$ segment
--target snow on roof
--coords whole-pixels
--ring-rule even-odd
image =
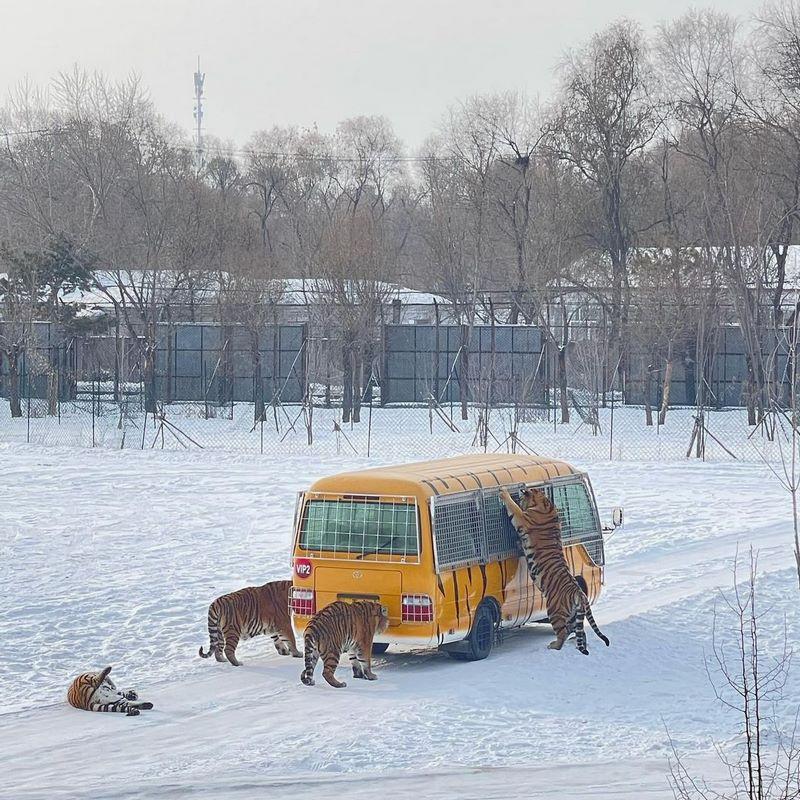
[[[166,270],[153,271],[132,270],[118,272],[98,272],[94,274],[94,287],[86,290],[80,289],[62,293],[62,302],[91,307],[108,307],[121,300],[123,295],[147,293],[154,289],[163,301],[170,297],[177,302],[187,302],[190,298],[196,303],[211,302],[217,297],[221,283],[230,276],[223,272],[223,281],[203,273],[178,272]],[[327,281],[317,278],[290,278],[268,281],[263,292],[280,305],[305,305],[315,303],[327,290]],[[445,298],[431,293],[410,289],[397,284],[377,282],[378,290],[389,302],[398,298],[403,305],[431,305],[435,302],[446,305]],[[344,290],[357,298],[359,287],[358,282],[347,281]]]
[[[785,278],[787,283],[797,288],[800,284],[800,246],[796,245],[791,245],[788,249],[786,261],[786,273]]]
[[[304,304],[314,301],[314,295],[326,292],[327,283],[325,279],[313,278],[291,278],[278,281],[283,285],[283,294],[279,302],[290,304]],[[416,305],[431,305],[435,302],[443,304],[447,303],[446,299],[438,295],[422,291],[413,290],[393,283],[381,282],[376,282],[376,287],[388,300],[399,299],[403,304]],[[345,291],[357,294],[358,282],[345,281]]]

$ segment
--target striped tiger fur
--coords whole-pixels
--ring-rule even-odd
[[[549,644],[550,649],[560,650],[567,637],[574,632],[576,636],[576,647],[582,654],[589,655],[584,630],[584,617],[588,619],[593,631],[608,646],[610,641],[599,629],[594,619],[588,598],[571,573],[563,553],[560,522],[557,509],[544,492],[537,489],[522,490],[519,506],[504,489],[500,491],[500,497],[505,505],[513,525],[519,534],[531,578],[544,595],[549,618],[557,638]]]
[[[78,709],[99,712],[113,712],[124,713],[129,716],[135,716],[140,714],[140,710],[149,710],[153,708],[153,704],[149,702],[139,701],[137,693],[132,690],[118,691],[115,685],[108,676],[111,670],[110,666],[99,672],[89,672],[79,675],[72,681],[67,694],[68,703]]]
[[[385,631],[389,623],[388,610],[376,601],[359,601],[351,603],[336,600],[316,614],[305,630],[304,639],[305,670],[301,673],[301,683],[311,686],[315,683],[313,676],[317,662],[321,657],[323,661],[323,678],[334,688],[344,688],[347,683],[336,680],[334,673],[342,653],[348,652],[354,678],[376,680],[377,676],[371,671],[371,659],[373,639],[376,633]]]
[[[291,655],[298,658],[302,655],[297,649],[289,612],[289,593],[292,582],[285,580],[271,582],[255,587],[247,587],[215,599],[208,608],[208,627],[210,642],[208,652],[204,652],[201,645],[199,655],[204,658],[214,655],[217,661],[224,662],[226,658],[233,666],[240,666],[241,662],[236,657],[235,652],[240,640],[245,640],[262,634],[270,636],[278,653],[282,655]]]

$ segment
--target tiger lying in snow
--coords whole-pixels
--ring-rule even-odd
[[[135,716],[140,714],[140,710],[149,710],[153,708],[153,703],[139,701],[137,693],[132,690],[118,691],[115,685],[108,676],[111,670],[110,666],[99,672],[90,672],[81,674],[75,678],[69,688],[67,696],[69,704],[78,709],[99,712],[114,712],[125,713],[129,716]]]
[[[582,654],[588,654],[583,622],[585,616],[596,634],[607,646],[611,643],[595,623],[588,598],[571,573],[564,556],[560,530],[561,526],[557,509],[544,492],[535,488],[522,491],[519,506],[504,489],[500,491],[500,497],[505,505],[513,525],[519,534],[532,580],[545,596],[548,615],[557,637],[548,647],[559,651],[567,637],[574,632],[576,636],[576,647]]]

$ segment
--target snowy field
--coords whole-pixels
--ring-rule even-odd
[[[669,730],[678,747],[704,769],[713,769],[712,743],[732,746],[738,722],[715,701],[704,667],[717,588],[731,586],[735,548],[758,547],[765,645],[776,649],[786,622],[791,637],[800,629],[800,604],[791,562],[789,502],[773,478],[758,463],[587,463],[604,519],[615,504],[626,507],[626,525],[607,541],[606,587],[594,614],[613,644],[607,649],[590,633],[588,659],[569,646],[559,653],[545,649],[552,632],[539,625],[508,636],[487,661],[465,665],[434,651],[392,652],[376,659],[377,683],[350,681],[344,690],[300,685],[301,661],[276,656],[268,639],[245,642],[238,651],[245,665],[239,669],[198,658],[197,648],[208,643],[204,617],[210,600],[230,590],[289,575],[290,530],[295,493],[320,475],[368,464],[353,454],[265,456],[203,452],[91,450],[0,444],[3,479],[0,491],[0,628],[4,636],[0,666],[0,751],[5,772],[0,797],[177,797],[206,792],[220,798],[308,792],[364,797],[548,797],[557,786],[559,797],[672,797],[666,780]],[[66,687],[75,673],[112,664],[117,685],[136,687],[157,709],[138,718],[79,712],[65,705]],[[800,663],[787,684],[787,713],[800,704]]]

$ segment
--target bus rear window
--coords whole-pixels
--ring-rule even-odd
[[[393,556],[417,556],[419,551],[417,523],[417,509],[414,503],[369,499],[365,498],[319,499],[310,498],[304,504],[300,527],[299,547],[309,551],[344,553],[366,556],[372,554],[387,554]]]

